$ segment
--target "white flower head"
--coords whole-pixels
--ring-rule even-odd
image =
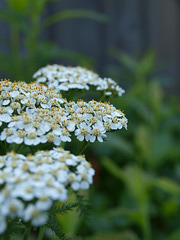
[[[25,156],[21,154],[17,154],[13,152],[8,153],[4,156],[0,156],[0,222],[1,220],[0,229],[0,234],[6,230],[6,218],[13,218],[17,217],[22,219],[22,221],[29,222],[34,226],[40,226],[46,223],[48,219],[47,212],[56,201],[65,202],[68,198],[68,189],[70,188],[75,191],[82,189],[88,189],[92,182],[92,178],[94,174],[93,170],[83,156],[76,156],[61,148],[54,148],[53,150],[47,151],[39,151],[32,155]]]
[[[66,101],[67,100],[63,99],[60,93],[56,93],[44,85],[36,83],[36,82],[28,84],[24,82],[12,82],[8,80],[5,79],[0,81],[0,87],[1,91],[0,96],[0,123],[4,122],[5,123],[11,122],[11,117],[15,115],[19,115],[24,111],[28,113],[32,113],[35,109],[40,107],[45,109],[47,108],[51,109],[53,107],[59,107],[65,103]]]
[[[90,88],[96,87],[96,90],[104,92],[107,96],[111,95],[120,96],[125,92],[115,81],[110,78],[102,78],[97,74],[92,71],[91,71],[79,66],[75,67],[66,67],[61,65],[55,64],[53,65],[47,65],[47,66],[40,69],[33,75],[33,78],[38,82],[36,83],[41,83],[46,84],[47,87],[53,89],[57,92],[62,91],[68,91],[73,89],[84,90],[89,91]]]

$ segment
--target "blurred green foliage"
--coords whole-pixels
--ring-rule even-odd
[[[60,60],[67,59],[79,65],[92,68],[94,61],[93,59],[77,52],[64,49],[61,48],[45,38],[42,34],[45,29],[56,23],[67,19],[76,18],[88,18],[102,23],[107,20],[106,16],[87,9],[71,9],[60,11],[58,11],[50,16],[46,16],[46,13],[49,2],[53,2],[55,0],[4,0],[5,6],[0,11],[0,21],[2,21],[6,24],[8,31],[7,38],[3,36],[3,33],[0,33],[0,43],[1,47],[0,56],[0,65],[1,77],[13,78],[12,80],[21,80],[28,82],[32,81],[32,75],[38,69],[56,59]]]
[[[154,51],[150,50],[141,58],[134,58],[116,49],[111,49],[111,55],[119,62],[119,66],[113,66],[109,67],[109,74],[114,79],[118,79],[121,86],[126,86],[126,94],[119,98],[110,100],[117,107],[125,110],[126,115],[129,120],[128,131],[123,130],[116,133],[109,134],[107,142],[93,146],[89,155],[89,159],[94,158],[93,162],[96,169],[95,186],[90,195],[90,201],[93,207],[93,220],[90,228],[86,227],[92,235],[89,239],[108,239],[113,239],[170,240],[180,240],[180,160],[180,123],[179,100],[177,96],[171,96],[165,91],[163,79],[157,77],[158,66],[156,62]],[[132,233],[124,237],[123,233]],[[116,235],[111,236],[112,232]]]

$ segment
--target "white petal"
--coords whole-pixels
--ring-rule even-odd
[[[60,145],[61,141],[60,137],[55,137],[54,142],[55,145],[58,146]]]
[[[75,127],[75,122],[74,121],[70,121],[70,122],[67,128],[69,131],[74,131]]]
[[[10,102],[9,98],[8,100],[4,100],[2,103],[2,105],[6,106],[6,104],[7,106]]]
[[[11,117],[7,114],[0,114],[0,121],[5,122],[6,122],[6,123],[11,121]]]
[[[1,234],[5,231],[7,226],[6,221],[6,219],[2,216],[0,214],[0,234]]]
[[[89,188],[89,183],[86,181],[82,181],[80,186],[82,190],[83,188],[85,190]]]
[[[60,181],[62,183],[66,182],[68,177],[68,173],[66,171],[62,170],[60,170],[58,174],[58,181]]]
[[[77,138],[79,141],[83,141],[84,140],[84,136],[82,135],[78,135]]]
[[[80,129],[76,129],[75,132],[75,134],[76,136],[80,134],[81,133]]]
[[[103,138],[101,136],[97,136],[98,141],[103,142]]]
[[[96,137],[94,136],[90,136],[90,142],[94,142],[96,139]]]
[[[71,188],[75,191],[79,190],[80,186],[81,185],[77,182],[75,182],[71,184]]]

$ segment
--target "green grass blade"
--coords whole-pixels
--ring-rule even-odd
[[[75,18],[89,18],[89,19],[97,21],[103,23],[107,21],[107,17],[103,14],[98,13],[94,11],[81,9],[74,9],[70,10],[65,10],[54,14],[46,19],[43,23],[43,29],[60,21]]]

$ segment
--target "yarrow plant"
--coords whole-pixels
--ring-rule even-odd
[[[5,140],[9,143],[14,143],[18,144],[23,143],[27,145],[36,145],[40,143],[52,142],[56,145],[59,146],[61,142],[71,142],[71,135],[74,134],[80,142],[81,141],[93,142],[96,140],[103,142],[103,140],[106,136],[106,132],[119,129],[123,127],[127,128],[127,119],[122,111],[118,110],[110,104],[106,103],[99,103],[95,101],[91,101],[87,103],[83,101],[78,101],[77,103],[73,102],[68,103],[64,104],[64,107],[52,108],[51,109],[47,108],[46,109],[42,108],[31,109],[27,108],[26,111],[22,111],[21,114],[10,116],[10,114],[6,113],[6,118],[1,118],[1,120],[4,124],[4,128],[0,135],[1,142]],[[8,107],[2,109],[8,109]]]
[[[5,155],[0,156],[0,233],[3,237],[7,232],[13,220],[18,225],[22,225],[24,234],[23,239],[28,239],[30,232],[30,227],[50,227],[60,237],[64,236],[56,220],[56,214],[78,206],[79,202],[66,204],[69,190],[77,193],[80,190],[87,190],[93,182],[93,176],[96,172],[87,161],[84,156],[80,155],[76,156],[61,147],[61,143],[71,142],[75,139],[86,144],[98,141],[103,142],[106,137],[108,132],[119,130],[123,128],[127,129],[127,119],[123,111],[117,109],[108,102],[104,102],[92,100],[88,102],[83,100],[69,101],[62,97],[61,92],[73,89],[83,90],[88,91],[93,85],[97,91],[103,91],[106,96],[114,95],[121,96],[125,91],[116,84],[113,80],[105,78],[103,79],[96,74],[90,71],[80,67],[66,67],[58,65],[49,65],[35,72],[34,77],[36,81],[29,84],[22,82],[12,82],[9,80],[1,80],[0,85],[0,142]],[[46,143],[51,143],[51,146],[56,145],[52,150],[48,148]],[[43,238],[42,229],[40,229],[38,240]],[[55,204],[64,203],[62,208]],[[36,146],[37,151],[31,146]],[[21,150],[22,154],[17,152]]]
[[[74,90],[76,89],[89,91],[91,89],[102,92],[107,96],[111,95],[120,96],[125,92],[117,83],[110,78],[102,78],[97,74],[91,71],[81,67],[66,67],[61,65],[55,64],[53,65],[47,65],[47,66],[40,69],[33,75],[33,78],[39,83],[43,83],[50,88],[54,89],[55,92],[64,91]]]
[[[64,202],[68,197],[68,187],[76,191],[80,189],[88,189],[90,184],[92,184],[92,178],[95,172],[91,165],[87,162],[83,156],[76,156],[60,148],[54,148],[53,150],[47,151],[39,151],[32,155],[30,154],[26,156],[14,152],[10,152],[5,155],[0,157],[0,219],[1,217],[0,233],[5,232],[7,221],[7,217],[13,218],[17,217],[26,222],[31,221],[33,226],[40,226],[48,222],[48,217],[47,212],[52,206],[54,201]]]

